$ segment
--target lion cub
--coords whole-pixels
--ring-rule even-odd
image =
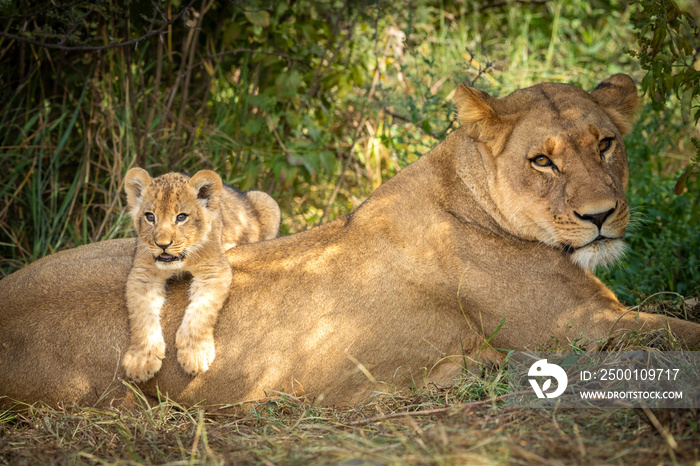
[[[280,210],[276,202],[265,193],[254,191],[242,193],[223,185],[220,176],[213,171],[203,170],[190,177],[177,173],[169,173],[152,179],[144,169],[134,168],[127,172],[125,182],[127,202],[137,235],[137,245],[133,265],[127,280],[126,293],[131,335],[130,346],[122,361],[128,377],[139,382],[150,379],[161,367],[161,361],[165,356],[165,346],[160,323],[160,313],[165,300],[166,279],[189,272],[193,277],[189,291],[190,301],[176,335],[177,356],[182,367],[193,376],[208,370],[215,357],[213,330],[219,311],[228,297],[232,273],[224,251],[239,244],[271,239],[277,236],[280,222]]]

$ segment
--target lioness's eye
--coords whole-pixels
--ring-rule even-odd
[[[553,162],[549,158],[544,155],[539,155],[531,159],[534,164],[541,167],[545,167],[554,166]]]
[[[146,214],[145,212],[145,217],[148,222],[152,223],[155,221],[155,217],[153,213],[147,212]]]
[[[176,220],[178,222],[183,222],[187,219],[188,215],[183,213],[181,213],[177,215]]]
[[[605,138],[599,142],[598,147],[599,151],[602,153],[606,152],[611,147],[613,139],[611,138]]]

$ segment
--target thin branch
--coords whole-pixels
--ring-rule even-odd
[[[493,81],[493,80],[488,73],[491,70],[495,69],[496,63],[489,60],[488,57],[484,57],[485,61],[484,65],[482,67],[481,63],[476,60],[474,52],[468,47],[464,49],[469,56],[468,62],[469,60],[470,65],[477,67],[477,75],[473,79],[469,80],[470,87],[475,85],[475,84],[481,77],[485,76]]]
[[[58,45],[63,45],[67,42],[70,37],[85,20],[89,15],[95,11],[95,9],[91,8],[77,21],[73,25],[65,34],[63,38]]]
[[[24,42],[44,48],[53,49],[57,49],[72,52],[96,51],[129,46],[138,43],[153,36],[163,34],[168,27],[178,21],[192,6],[196,0],[191,0],[189,4],[182,9],[179,14],[172,19],[162,25],[159,29],[151,31],[138,38],[111,44],[100,46],[68,46],[60,44],[52,44],[0,31],[0,36],[20,42]]]
[[[387,108],[383,108],[384,112],[388,115],[394,118],[404,122],[409,123],[415,126],[425,133],[438,141],[442,141],[442,140],[455,123],[455,120],[451,120],[447,127],[439,134],[432,132],[426,132],[422,127],[422,122],[426,120],[424,119],[415,122],[404,116],[400,114],[396,113],[392,111]]]
[[[277,141],[285,153],[287,157],[287,161],[293,165],[292,160],[293,155],[287,148],[280,137],[270,116],[267,114],[267,120],[269,125],[272,130],[275,137]]]
[[[642,410],[649,420],[653,426],[661,435],[667,443],[670,448],[677,452],[681,451],[680,450],[679,445],[673,436],[663,425],[649,408],[645,406],[642,406]]]
[[[335,61],[342,48],[348,40],[352,38],[355,26],[360,16],[358,12],[347,29],[347,33],[339,42],[331,58],[324,64],[325,58],[330,46],[330,41],[319,63],[319,67],[316,71],[307,92],[307,97],[314,97],[320,89],[320,76],[328,70]],[[331,38],[336,36],[340,27],[341,18],[339,17],[334,28]],[[348,7],[349,2],[346,2],[344,10]]]
[[[0,20],[19,19],[26,19],[35,17],[57,9],[64,8],[70,8],[78,4],[83,2],[85,0],[77,0],[65,5],[59,5],[53,6],[37,12],[25,14],[16,15],[0,16]]]
[[[284,53],[269,51],[245,48],[238,48],[235,49],[224,51],[214,54],[207,55],[204,59],[193,65],[193,67],[197,67],[203,65],[205,61],[214,58],[219,58],[226,55],[241,53],[248,53],[269,55],[276,56],[287,59],[288,61],[292,61],[301,63],[309,67],[311,66],[303,61]]]
[[[213,5],[215,0],[211,0],[207,4],[207,0],[202,0],[202,4],[201,9],[197,17],[194,34],[191,43],[191,48],[189,52],[188,65],[185,75],[185,80],[182,87],[181,104],[179,114],[181,119],[184,116],[189,97],[189,91],[192,73],[194,59],[196,54],[196,50],[199,40],[199,36],[203,19],[206,14]],[[181,126],[179,121],[176,130],[176,134],[179,134]]]
[[[139,144],[139,148],[136,155],[137,165],[140,166],[144,166],[145,162],[145,157],[144,152],[147,136],[152,126],[157,105],[160,101],[162,72],[163,66],[163,50],[165,46],[162,36],[156,40],[156,71],[153,88],[153,103],[150,107],[145,124],[143,126],[143,133]]]
[[[354,159],[353,150],[359,138],[361,128],[364,126],[364,122],[367,103],[371,98],[374,92],[376,82],[381,87],[381,72],[379,64],[379,55],[378,51],[379,35],[379,22],[380,10],[377,4],[377,11],[375,19],[375,62],[376,66],[372,84],[367,91],[363,100],[363,104],[359,120],[352,139],[352,143],[347,152],[348,155],[332,193],[317,224],[321,225],[330,211],[331,208],[339,191],[350,163]]]
[[[338,180],[323,212],[319,220],[317,225],[321,225],[329,212],[331,207],[332,206],[339,191],[350,163],[354,159],[353,154],[353,150],[359,138],[360,130],[364,124],[366,106],[364,104],[362,110],[357,126],[353,135],[352,143],[347,152],[348,154],[347,158],[343,166]]]
[[[180,124],[183,127],[191,132],[195,132],[197,129],[196,127],[188,124],[183,121],[161,102],[155,102],[160,108],[162,112],[164,112],[165,116],[171,119],[175,122]],[[161,131],[161,127],[166,119],[163,119],[160,126],[155,132]],[[167,131],[167,129],[163,129],[162,131]]]
[[[415,124],[413,121],[406,117],[392,111],[387,108],[383,109],[386,114],[391,116],[396,119],[400,120],[404,122]]]
[[[443,131],[437,139],[440,141],[442,141],[443,140],[447,133],[452,127],[455,123],[456,121],[455,119],[451,119],[449,124]]]

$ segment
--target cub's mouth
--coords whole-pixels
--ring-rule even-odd
[[[182,260],[183,256],[175,256],[165,253],[163,253],[158,256],[154,257],[157,262],[163,262],[167,263]]]

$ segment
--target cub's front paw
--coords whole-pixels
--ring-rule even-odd
[[[209,335],[203,338],[197,339],[193,338],[180,329],[176,336],[176,343],[178,360],[185,371],[189,374],[195,376],[208,370],[215,357],[215,348],[213,335]]]
[[[122,363],[126,371],[126,377],[137,382],[145,382],[154,376],[161,367],[163,358],[165,357],[165,342],[159,342],[150,346],[131,346],[124,357]]]

